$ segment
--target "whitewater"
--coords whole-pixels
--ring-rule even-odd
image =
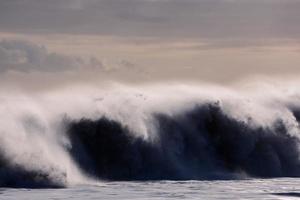
[[[300,173],[299,147],[300,141],[300,94],[297,82],[277,82],[276,84],[263,82],[252,84],[241,83],[237,86],[222,86],[208,84],[158,83],[134,85],[111,82],[103,84],[74,84],[56,88],[49,88],[41,90],[29,90],[5,87],[0,90],[0,171],[0,199],[39,199],[41,194],[50,198],[80,199],[87,194],[90,199],[98,197],[108,199],[140,199],[146,196],[152,199],[185,198],[189,199],[201,197],[205,199],[237,198],[246,199],[251,198],[270,199],[291,198],[299,196],[297,192]],[[33,194],[29,191],[39,189]]]

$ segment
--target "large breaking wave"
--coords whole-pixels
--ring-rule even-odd
[[[299,127],[300,117],[300,102],[297,90],[273,88],[245,92],[239,89],[232,90],[221,87],[181,85],[165,86],[159,85],[136,87],[113,85],[96,89],[92,87],[73,87],[57,90],[27,93],[4,91],[0,97],[0,144],[0,187],[63,187],[74,184],[87,183],[94,180],[175,180],[234,179],[252,177],[300,177],[300,131]]]

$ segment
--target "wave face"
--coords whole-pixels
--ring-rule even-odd
[[[64,88],[41,91],[12,91],[0,90],[0,187],[65,187],[76,184],[87,184],[102,180],[187,180],[238,179],[250,177],[300,177],[300,127],[300,95],[297,91],[297,87],[269,87],[246,92],[241,89],[231,89],[214,86],[184,85],[146,85],[139,87],[134,87],[117,84],[111,84],[99,88],[92,86],[72,86]]]
[[[156,141],[148,141],[142,138],[134,138],[128,129],[118,122],[104,118],[95,121],[84,119],[70,123],[68,134],[74,147],[82,147],[71,149],[71,153],[79,165],[89,173],[105,179],[116,180],[165,180],[211,179],[238,178],[242,172],[255,177],[296,177],[300,176],[299,146],[300,142],[299,138],[289,135],[284,123],[279,120],[274,123],[273,129],[265,128],[251,128],[247,124],[226,116],[217,104],[207,104],[209,105],[198,106],[192,110],[172,117],[162,114],[155,114],[155,122],[158,128],[158,137]]]
[[[10,161],[2,157],[0,157],[0,187],[26,188],[30,187],[31,188],[57,188],[64,187],[66,183],[65,180],[66,176],[67,175],[54,170],[52,174],[50,174],[46,171],[41,170],[27,169],[22,166],[18,165],[14,165],[10,164]],[[57,177],[52,176],[56,173]]]

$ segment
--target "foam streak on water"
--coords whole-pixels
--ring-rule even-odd
[[[33,191],[29,189],[0,189],[0,199],[7,200],[37,200],[42,199],[46,200],[51,199],[66,199],[79,200],[83,199],[87,200],[92,199],[121,199],[125,200],[142,199],[173,199],[229,199],[297,199],[297,196],[300,196],[300,179],[292,179],[285,178],[281,179],[260,179],[246,180],[224,181],[168,181],[146,182],[104,182],[94,185],[83,185],[62,189],[41,189]]]

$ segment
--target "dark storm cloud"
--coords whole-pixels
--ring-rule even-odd
[[[299,9],[300,11],[300,1],[294,0],[287,0],[283,1],[277,0],[46,0],[42,1],[38,0],[0,0],[0,31],[28,33],[61,33],[84,34],[93,34],[144,37],[142,36],[159,37],[187,37],[223,39],[240,38],[247,38],[251,39],[262,38],[279,38],[298,39],[300,34],[300,26],[297,25],[300,20]]]

